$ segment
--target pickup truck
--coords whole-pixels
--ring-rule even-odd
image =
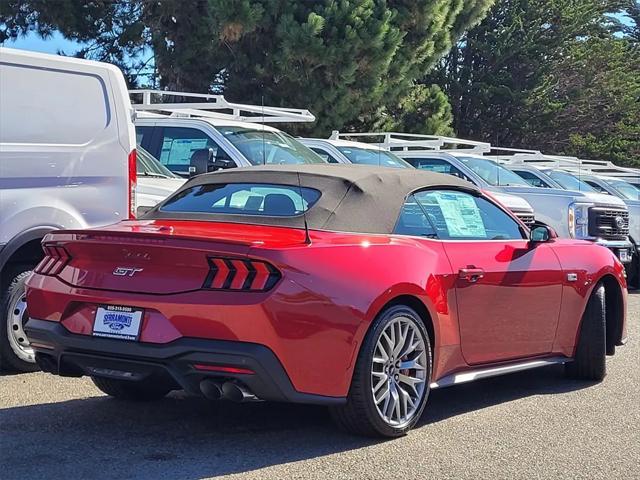
[[[450,174],[468,180],[484,190],[509,193],[522,197],[534,208],[536,220],[555,228],[560,237],[588,240],[611,249],[623,263],[630,263],[633,246],[629,238],[629,211],[624,202],[619,198],[594,192],[574,191],[555,188],[539,188],[531,186],[521,177],[497,162],[481,155],[465,153],[421,150],[407,150],[394,152],[417,168]],[[616,224],[610,223],[612,219],[622,219]]]

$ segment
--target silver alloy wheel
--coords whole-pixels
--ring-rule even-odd
[[[378,412],[381,417],[388,425],[401,428],[409,422],[415,415],[425,394],[427,375],[427,354],[423,334],[415,320],[405,316],[398,316],[391,321],[380,334],[375,349],[371,367],[371,381],[373,398]]]
[[[19,295],[15,295],[10,300],[8,307],[7,333],[10,345],[13,351],[20,360],[30,363],[35,363],[35,357],[34,352],[30,344],[24,331],[24,323],[27,319],[27,307],[25,293],[23,290]]]

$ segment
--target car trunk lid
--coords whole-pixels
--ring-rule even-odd
[[[61,247],[68,256],[65,267],[55,273],[65,282],[75,287],[136,293],[169,294],[212,288],[239,290],[252,288],[251,282],[240,281],[239,273],[248,276],[253,267],[257,267],[257,278],[262,271],[265,277],[263,285],[268,285],[269,265],[255,264],[244,260],[252,247],[274,248],[302,244],[305,238],[304,231],[294,229],[240,224],[226,224],[206,222],[128,221],[104,228],[80,231],[62,231],[48,235],[44,242],[45,246],[57,246],[53,253],[60,252]],[[212,270],[219,276],[228,276],[228,283],[222,278],[212,281]]]

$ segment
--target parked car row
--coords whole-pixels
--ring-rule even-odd
[[[218,170],[267,164],[304,164],[343,163],[425,169],[456,176],[472,183],[511,210],[529,228],[538,220],[552,227],[563,237],[584,238],[611,248],[621,258],[635,246],[627,240],[628,207],[614,195],[560,189],[556,183],[544,190],[533,187],[493,160],[477,154],[438,151],[428,147],[401,149],[342,139],[297,139],[266,123],[286,123],[315,120],[307,110],[231,104],[219,96],[149,91],[127,91],[122,74],[117,68],[101,63],[2,49],[0,53],[1,84],[0,179],[0,267],[2,274],[0,313],[0,358],[3,365],[22,370],[36,369],[33,351],[23,327],[27,314],[24,286],[31,270],[44,257],[40,244],[46,234],[59,229],[81,229],[110,224],[148,210],[182,186],[188,177]],[[637,249],[628,256],[637,269]],[[180,96],[180,104],[170,100]],[[619,229],[617,217],[624,219]],[[615,223],[605,224],[610,217]]]

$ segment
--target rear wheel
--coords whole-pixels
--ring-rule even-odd
[[[133,381],[113,379],[100,377],[91,377],[94,384],[104,393],[108,395],[122,400],[145,401],[157,400],[167,395],[172,389],[163,384],[154,382],[153,380]]]
[[[567,376],[578,379],[600,381],[605,377],[606,371],[606,322],[605,289],[603,284],[599,283],[593,290],[582,319],[574,360],[566,364],[565,369]]]
[[[374,322],[360,350],[346,404],[332,409],[332,416],[338,425],[349,432],[361,435],[395,437],[406,434],[415,424],[423,412],[429,391],[432,358],[430,341],[424,325],[418,314],[408,306],[393,306],[382,312]]]
[[[31,273],[27,267],[17,268],[10,272],[7,286],[0,300],[0,367],[25,372],[30,372],[38,370],[35,360],[35,356],[24,330],[24,325],[28,319],[26,299],[25,284]]]

